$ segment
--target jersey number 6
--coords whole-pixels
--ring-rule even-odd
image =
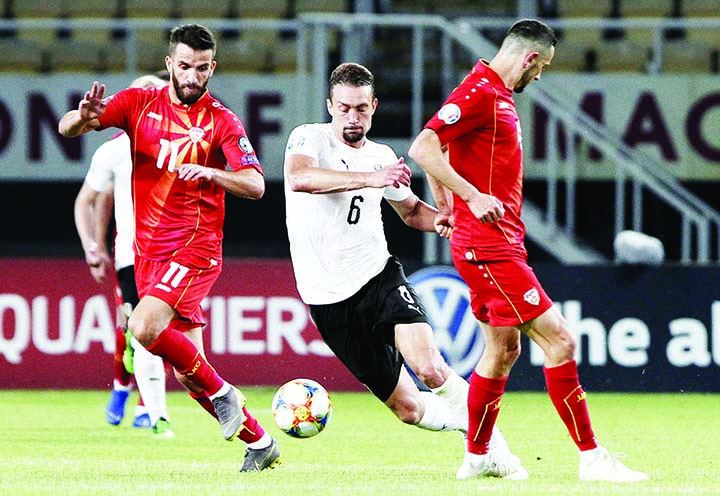
[[[360,195],[357,195],[352,197],[348,214],[347,218],[347,222],[352,225],[358,223],[360,218],[360,212],[361,212],[359,203],[364,202],[364,198]]]

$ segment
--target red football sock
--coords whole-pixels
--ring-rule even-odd
[[[499,413],[501,400],[507,380],[507,376],[497,379],[483,377],[473,371],[469,381],[468,404],[469,424],[468,429],[467,448],[470,453],[481,454],[487,454],[494,424]]]
[[[223,380],[202,356],[194,343],[181,332],[171,328],[167,328],[159,335],[157,339],[147,350],[165,359],[181,374],[203,389],[209,396],[218,392],[224,384]]]
[[[246,421],[242,424],[244,428],[239,431],[238,438],[247,443],[251,443],[259,440],[264,435],[265,431],[259,423],[249,412],[246,407],[243,407],[243,412],[246,417]]]
[[[114,379],[124,386],[128,386],[132,376],[126,370],[122,359],[124,351],[126,347],[126,342],[123,326],[116,326],[116,345],[114,355],[113,369],[114,373]]]
[[[205,392],[195,393],[189,390],[189,396],[193,399],[205,410],[217,420],[218,418],[217,414],[211,400],[209,398]]]
[[[597,443],[592,428],[586,401],[586,394],[579,383],[579,379],[576,362],[573,360],[562,365],[544,369],[547,391],[556,409],[575,443],[582,452],[597,447]]]

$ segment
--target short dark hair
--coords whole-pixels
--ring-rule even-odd
[[[363,86],[370,86],[373,97],[375,93],[374,80],[374,75],[365,67],[356,63],[343,63],[334,69],[330,77],[329,86],[329,98],[332,99],[332,92],[334,87],[338,85],[346,85],[358,87]]]
[[[197,24],[185,24],[173,28],[170,33],[169,50],[169,54],[172,56],[178,44],[182,43],[188,46],[194,50],[212,50],[214,58],[216,51],[216,39],[210,30],[205,26]]]
[[[557,45],[557,39],[553,30],[546,24],[541,21],[534,19],[523,19],[514,23],[508,30],[506,34],[506,38],[513,37],[521,38],[529,41],[535,43],[549,47]]]

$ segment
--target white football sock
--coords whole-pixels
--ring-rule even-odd
[[[270,445],[272,441],[272,437],[266,432],[262,437],[258,440],[252,443],[247,444],[248,447],[254,449],[261,449],[266,447]]]
[[[151,426],[154,426],[158,419],[162,417],[169,421],[166,400],[166,385],[165,368],[162,358],[149,352],[134,338],[132,338],[132,345],[134,349],[134,368],[135,380],[150,419]]]
[[[435,431],[467,430],[467,425],[462,425],[459,421],[459,417],[450,409],[445,401],[435,394],[427,391],[420,391],[420,396],[425,404],[425,412],[422,418],[415,426],[428,430]]]
[[[463,431],[467,431],[468,421],[468,406],[467,406],[469,386],[468,382],[451,369],[449,375],[444,384],[437,388],[432,389],[433,392],[443,399],[458,418],[458,422],[463,425]]]
[[[113,389],[117,391],[124,391],[129,392],[133,389],[131,384],[125,385],[121,384],[117,379],[114,379],[113,384]]]

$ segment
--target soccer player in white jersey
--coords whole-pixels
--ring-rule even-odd
[[[174,434],[170,427],[166,399],[166,380],[164,359],[145,350],[127,331],[127,320],[131,311],[139,301],[134,274],[134,221],[130,186],[132,169],[129,137],[123,132],[102,144],[93,155],[90,167],[75,202],[75,222],[92,276],[99,284],[104,281],[111,259],[106,247],[105,238],[110,219],[114,212],[115,230],[113,257],[116,274],[117,311],[116,348],[114,356],[114,378],[111,396],[106,408],[106,420],[116,426],[122,421],[133,375],[140,394],[140,401],[135,410],[134,427],[150,427],[156,437],[171,438]],[[138,78],[130,85],[134,87],[166,86],[167,82],[156,76],[147,75]]]
[[[388,250],[381,214],[381,200],[385,198],[408,226],[449,237],[452,220],[418,198],[409,188],[411,171],[390,147],[369,140],[367,136],[377,104],[373,75],[362,65],[346,63],[335,68],[330,79],[327,106],[332,122],[300,125],[291,132],[286,146],[284,168],[287,225],[293,266],[298,290],[325,342],[358,380],[362,383],[402,421],[429,430],[467,430],[467,401],[468,383],[450,368],[439,353],[423,306],[404,274],[401,264]],[[527,478],[527,472],[509,449],[500,431],[493,431],[491,446],[503,467],[499,467],[496,476],[520,479]],[[404,365],[404,362],[431,391],[420,391]]]

